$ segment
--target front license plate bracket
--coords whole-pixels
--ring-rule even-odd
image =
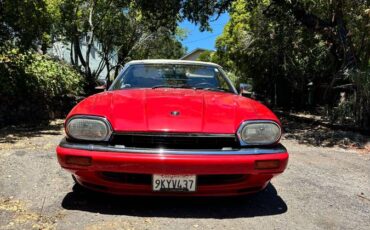
[[[152,190],[156,192],[195,192],[196,190],[197,184],[196,175],[172,175],[158,174],[154,174],[152,178]]]

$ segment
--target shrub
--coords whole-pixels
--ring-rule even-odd
[[[346,76],[352,83],[347,85],[351,86],[351,91],[347,93],[345,100],[341,101],[334,109],[330,115],[330,119],[334,122],[338,122],[341,124],[347,124],[354,125],[361,129],[369,130],[370,126],[370,66],[365,68],[362,70],[354,70],[345,72]]]
[[[16,49],[12,49],[6,51],[0,52],[0,127],[7,125],[27,122],[28,123],[46,121],[58,114],[66,114],[72,106],[70,98],[81,93],[83,86],[82,78],[76,71],[66,64],[53,60],[47,56],[35,53],[21,53]]]

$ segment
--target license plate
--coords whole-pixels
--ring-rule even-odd
[[[196,190],[196,175],[164,175],[154,174],[153,177],[152,183],[152,187],[153,191],[168,192],[195,192]]]

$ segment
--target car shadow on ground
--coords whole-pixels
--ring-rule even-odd
[[[215,218],[219,219],[249,217],[275,215],[281,214],[287,212],[287,206],[283,199],[278,195],[274,186],[270,183],[265,190],[259,193],[251,195],[238,197],[224,197],[212,198],[190,197],[124,197],[109,195],[87,191],[82,191],[74,185],[74,191],[67,194],[62,201],[62,207],[68,210],[77,210],[103,214],[118,215],[124,215],[146,217],[194,218]]]

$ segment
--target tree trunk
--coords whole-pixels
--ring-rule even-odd
[[[77,67],[78,65],[79,64],[75,64],[75,62],[76,58],[73,57],[74,51],[73,53],[74,48],[73,50],[74,45],[72,40],[70,43],[70,61],[73,66]]]

